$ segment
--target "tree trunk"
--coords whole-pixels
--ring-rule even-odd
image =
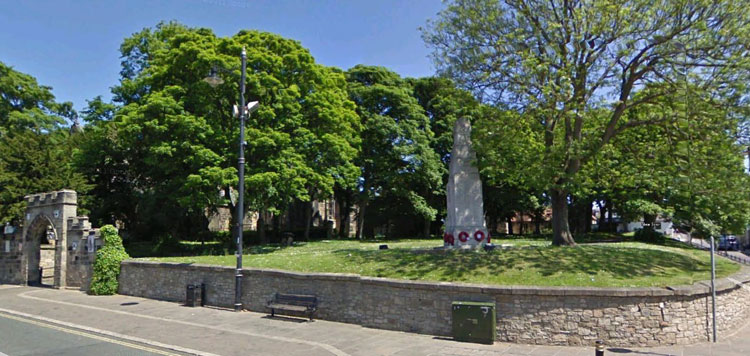
[[[305,206],[306,210],[305,217],[306,224],[305,222],[304,238],[305,242],[310,240],[310,229],[312,224],[313,206],[312,201],[308,204],[306,201]]]
[[[266,244],[269,242],[268,241],[266,233],[266,224],[265,209],[260,209],[259,212],[258,225],[257,225],[259,237],[261,244]]]
[[[654,226],[656,218],[656,215],[650,214],[644,214],[644,228],[650,229],[651,230],[655,230]]]
[[[598,231],[601,232],[608,232],[608,230],[606,227],[606,220],[605,222],[606,212],[607,206],[605,202],[601,201],[597,201],[598,206],[600,211],[598,219]]]
[[[274,214],[272,218],[272,224],[274,231],[274,241],[279,241],[280,239],[282,227],[282,220],[281,213],[277,213],[279,214]]]
[[[489,233],[491,234],[494,232],[496,232],[497,225],[497,221],[493,220],[493,217],[487,214],[485,216],[485,220],[487,223],[487,228]]]
[[[573,233],[580,234],[590,232],[591,204],[591,200],[578,198],[577,197],[572,199],[572,203],[569,208],[569,228]]]
[[[534,218],[535,234],[537,235],[541,235],[541,226],[543,215],[543,210],[536,210],[534,213]]]
[[[575,244],[574,240],[569,228],[568,221],[568,201],[567,203],[568,191],[561,189],[550,189],[550,196],[552,203],[552,216],[553,238],[552,244],[556,246],[574,246]]]
[[[585,214],[584,219],[585,217],[584,226],[584,232],[589,233],[592,231],[592,226],[593,206],[593,202],[591,199],[587,199],[586,202],[586,206],[584,210]]]
[[[350,216],[352,208],[350,191],[343,189],[334,189],[334,217],[339,217],[336,223],[337,227],[338,238],[349,238],[350,228]]]
[[[362,201],[361,204],[357,218],[358,218],[358,223],[357,230],[358,228],[357,237],[359,239],[364,239],[364,228],[365,214],[367,203],[366,201]]]
[[[428,238],[430,237],[431,227],[431,220],[430,218],[426,218],[424,219],[423,236],[424,238]]]
[[[339,227],[338,225],[339,238],[349,238],[350,232],[350,220],[351,208],[348,203],[346,204],[341,204],[338,211],[339,215]]]
[[[588,199],[576,198],[570,206],[569,216],[571,225],[570,228],[573,233],[579,233],[579,234],[591,232],[592,200]]]
[[[512,216],[507,216],[506,219],[507,229],[507,233],[508,235],[512,235],[514,234],[513,227]]]

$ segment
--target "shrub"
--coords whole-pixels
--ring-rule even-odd
[[[636,230],[634,235],[634,239],[638,241],[656,243],[665,241],[665,236],[661,233],[657,231],[652,228],[647,227],[642,229]]]
[[[161,235],[158,239],[156,244],[154,248],[154,251],[157,256],[176,256],[180,255],[181,250],[181,246],[178,238],[170,235]]]
[[[122,244],[122,240],[118,234],[117,229],[111,225],[105,225],[100,229],[101,237],[103,241],[103,247],[96,252],[96,258],[94,264],[93,273],[89,289],[89,294],[96,295],[111,295],[116,293],[118,289],[118,278],[120,271],[120,266],[121,262],[129,257]]]

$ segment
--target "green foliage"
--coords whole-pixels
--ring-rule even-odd
[[[48,130],[58,127],[64,122],[64,118],[73,118],[72,103],[56,103],[50,87],[39,85],[34,77],[14,70],[12,67],[0,62],[0,136],[7,135],[10,131],[19,130]]]
[[[474,122],[478,121],[480,116],[484,114],[486,107],[482,107],[469,91],[459,89],[454,82],[446,78],[436,77],[427,77],[415,79],[406,79],[413,88],[413,95],[428,117],[433,136],[429,140],[429,146],[439,157],[441,164],[438,168],[441,178],[441,182],[437,188],[432,190],[423,190],[423,194],[427,203],[438,211],[438,216],[432,221],[438,221],[445,216],[445,191],[443,187],[447,186],[450,155],[453,144],[453,126],[456,120],[462,117],[470,118]]]
[[[572,194],[592,195],[593,191],[577,191],[591,188],[582,169],[618,136],[631,129],[642,127],[649,128],[674,122],[675,115],[670,115],[668,98],[690,82],[695,91],[691,97],[713,98],[714,107],[734,107],[738,103],[731,99],[746,96],[750,62],[745,53],[750,40],[746,35],[750,18],[746,10],[749,1],[691,1],[673,0],[661,2],[642,0],[619,1],[605,0],[570,2],[555,1],[537,2],[510,0],[453,0],[423,32],[424,39],[433,49],[439,72],[474,92],[481,98],[500,107],[515,110],[521,131],[509,130],[515,124],[506,120],[487,125],[483,135],[489,138],[498,133],[502,138],[480,147],[480,155],[519,141],[522,153],[495,161],[496,172],[513,171],[543,185],[552,201],[556,244],[574,244],[567,225],[567,203]],[[649,110],[652,105],[662,106],[656,111]]]
[[[440,186],[444,169],[438,156],[430,145],[434,138],[429,119],[413,95],[412,87],[395,73],[384,68],[359,65],[347,71],[349,97],[357,104],[357,112],[362,121],[361,144],[362,149],[356,161],[361,170],[361,176],[359,189],[360,219],[363,219],[368,204],[375,199],[386,203],[392,207],[398,205],[398,214],[407,214],[432,221],[438,211],[425,199]],[[381,215],[387,220],[388,215]]]
[[[154,247],[154,251],[157,256],[171,256],[176,254],[180,249],[180,242],[178,237],[169,235],[161,235],[158,239]]]
[[[647,242],[652,243],[657,243],[662,242],[667,238],[663,234],[655,230],[651,227],[644,227],[644,228],[636,230],[633,238],[637,241]]]
[[[84,195],[89,188],[84,177],[73,168],[71,157],[74,149],[78,144],[77,137],[68,134],[67,130],[60,125],[65,122],[65,118],[72,118],[75,114],[70,103],[56,103],[49,87],[39,85],[32,76],[18,72],[0,61],[0,222],[21,221],[25,206],[24,195],[62,189],[73,189]]]
[[[124,248],[120,237],[116,228],[111,225],[106,225],[100,228],[101,239],[103,240],[103,247],[97,251],[93,269],[93,273],[88,293],[94,295],[111,295],[117,293],[118,287],[118,278],[120,271],[122,261],[126,259],[130,258]]]
[[[121,47],[123,58],[120,85],[114,88],[115,100],[123,105],[115,109],[95,98],[85,112],[96,120],[76,158],[77,165],[95,183],[94,194],[100,197],[95,216],[123,220],[136,236],[183,235],[206,226],[202,223],[206,209],[212,210],[226,202],[218,193],[237,186],[237,161],[239,146],[239,120],[232,117],[232,105],[236,103],[239,86],[240,53],[245,47],[248,62],[246,99],[260,101],[260,109],[248,118],[246,134],[245,208],[275,212],[284,211],[293,200],[309,201],[313,195],[324,198],[331,195],[335,182],[352,187],[359,173],[353,162],[359,147],[359,121],[352,102],[347,97],[345,77],[341,72],[316,64],[310,53],[297,42],[269,33],[243,30],[231,37],[219,38],[206,28],[191,28],[175,23],[162,23],[125,39]],[[202,80],[214,66],[223,68],[224,83],[214,88]]]
[[[76,144],[75,137],[71,137],[66,131],[59,129],[51,132],[16,131],[11,135],[0,136],[0,193],[0,221],[21,221],[27,203],[22,199],[25,195],[62,189],[72,189],[84,195],[89,189],[84,177],[73,168],[71,159],[73,148]]]

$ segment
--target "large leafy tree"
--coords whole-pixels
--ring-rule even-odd
[[[673,66],[677,60],[690,71],[693,86],[720,99],[745,90],[744,85],[747,79],[748,22],[747,1],[718,1],[670,0],[657,2],[641,0],[622,1],[608,0],[581,1],[459,0],[450,2],[424,32],[425,41],[434,48],[434,56],[440,72],[472,90],[484,100],[517,110],[533,133],[534,146],[543,165],[531,165],[532,172],[539,174],[552,201],[554,245],[570,245],[575,244],[568,225],[568,201],[571,193],[581,181],[580,170],[619,134],[631,128],[654,125],[667,117],[639,120],[627,113],[676,93],[684,75]],[[505,128],[497,127],[492,131],[499,132]],[[600,118],[599,109],[607,113]]]
[[[152,29],[146,29],[126,39],[121,46],[122,60],[121,84],[114,88],[115,100],[124,106],[116,110],[111,121],[103,120],[88,149],[82,150],[79,161],[94,178],[102,192],[116,190],[118,196],[126,196],[132,220],[148,221],[146,217],[162,217],[150,230],[161,227],[169,233],[176,234],[184,219],[204,215],[204,209],[214,207],[226,201],[217,192],[237,185],[236,170],[239,130],[238,120],[232,117],[232,104],[237,102],[239,87],[240,52],[246,48],[248,65],[246,99],[260,101],[260,109],[248,119],[246,138],[246,201],[249,208],[263,212],[282,212],[293,200],[307,200],[330,195],[335,181],[349,182],[355,180],[357,171],[352,161],[357,152],[359,121],[352,102],[347,99],[344,74],[315,63],[311,54],[297,42],[269,33],[242,31],[232,37],[220,38],[207,29],[190,28],[174,23],[162,23]],[[221,67],[224,83],[214,88],[203,80],[213,67]],[[96,117],[107,116],[112,108],[94,100],[89,111]]]
[[[71,103],[56,103],[51,91],[52,87],[40,85],[35,78],[30,75],[17,71],[0,61],[0,135],[6,135],[9,131],[20,130],[34,130],[38,132],[58,128],[65,122],[64,118],[71,118],[74,114]]]
[[[10,134],[0,136],[0,193],[0,221],[12,221],[21,222],[26,205],[23,197],[29,194],[64,189],[71,189],[77,191],[82,196],[78,199],[82,204],[86,203],[84,195],[90,188],[84,176],[75,170],[71,159],[76,142],[76,138],[63,129],[57,129],[51,132],[38,132],[30,130],[14,131]]]
[[[677,221],[692,231],[696,231],[704,235],[726,232],[738,233],[744,230],[748,224],[750,211],[750,179],[745,169],[746,137],[740,129],[745,123],[746,109],[741,98],[717,98],[710,94],[689,87],[682,100],[674,100],[678,107],[682,105],[684,115],[677,115],[677,119],[665,130],[670,150],[668,158],[674,170],[666,199]]]
[[[361,149],[357,162],[361,170],[357,194],[359,207],[359,227],[358,236],[364,237],[367,210],[370,205],[383,207],[379,216],[384,217],[384,223],[389,224],[390,218],[395,218],[399,215],[411,215],[430,221],[436,217],[437,209],[431,205],[428,199],[438,188],[441,182],[442,167],[438,156],[430,145],[433,137],[429,119],[413,95],[413,89],[408,82],[393,72],[381,67],[358,65],[346,72],[350,97],[357,105],[357,111],[362,120]]]
[[[71,102],[59,103],[55,101],[50,87],[40,85],[34,77],[17,71],[0,61],[0,221],[13,221],[20,222],[25,208],[24,195],[66,188],[85,193],[88,188],[82,175],[76,172],[71,164],[72,151],[77,144],[77,138],[71,136],[62,124],[75,116]]]

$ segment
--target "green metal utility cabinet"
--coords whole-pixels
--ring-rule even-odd
[[[452,304],[452,322],[454,340],[487,344],[493,344],[496,337],[496,316],[494,303],[489,302],[472,302],[454,301]]]

